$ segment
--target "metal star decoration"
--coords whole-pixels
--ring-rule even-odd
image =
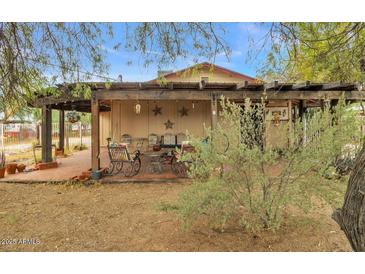
[[[174,124],[175,123],[172,123],[168,118],[167,122],[163,123],[165,124],[165,128],[168,129],[172,129]]]
[[[181,116],[181,117],[186,116],[188,116],[188,113],[189,109],[188,109],[183,106],[179,111],[179,112]]]
[[[160,115],[162,115],[162,107],[158,107],[156,104],[155,107],[152,111],[153,111],[155,116]]]

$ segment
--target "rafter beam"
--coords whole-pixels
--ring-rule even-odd
[[[242,88],[247,88],[248,86],[248,81],[244,81],[244,82],[237,83],[234,89],[237,90],[244,89]]]
[[[265,83],[264,86],[264,90],[269,91],[267,90],[272,90],[277,89],[279,85],[278,81],[274,81],[270,83]]]
[[[306,81],[302,83],[293,84],[292,88],[293,90],[308,89],[310,86],[311,82],[310,81]]]

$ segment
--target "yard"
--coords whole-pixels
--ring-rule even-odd
[[[164,211],[161,202],[174,202],[179,193],[190,183],[169,182],[171,183],[131,183],[83,185],[72,185],[0,183],[0,251],[352,251],[344,235],[337,225],[330,217],[332,208],[323,208],[308,215],[292,209],[287,211],[284,227],[277,233],[269,232],[251,233],[241,231],[234,227],[229,227],[223,232],[208,230],[203,223],[186,232],[175,214],[170,211]],[[33,239],[40,244],[4,244],[5,239]]]

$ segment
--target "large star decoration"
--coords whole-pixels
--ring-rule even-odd
[[[181,116],[181,117],[186,116],[188,116],[188,111],[190,110],[184,107],[182,107],[179,111],[179,112]]]
[[[162,107],[158,107],[156,104],[155,107],[152,111],[153,111],[155,116],[160,115],[162,115]]]
[[[165,128],[168,129],[172,129],[174,124],[175,123],[172,123],[168,118],[167,122],[163,123],[165,124]]]

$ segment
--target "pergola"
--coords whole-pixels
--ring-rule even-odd
[[[323,107],[326,101],[333,106],[343,96],[346,101],[361,101],[365,99],[365,90],[361,84],[340,82],[326,83],[312,83],[308,81],[301,83],[280,83],[276,81],[269,83],[254,83],[246,81],[241,83],[218,83],[199,81],[201,82],[170,82],[163,84],[152,82],[125,82],[105,83],[101,82],[85,83],[92,89],[91,98],[73,96],[72,91],[76,84],[68,84],[59,86],[59,95],[39,96],[29,105],[42,108],[42,162],[52,162],[51,131],[52,109],[60,110],[59,148],[64,149],[64,110],[74,110],[82,112],[90,112],[92,117],[91,154],[91,164],[93,172],[97,172],[100,168],[99,112],[110,111],[111,107],[110,102],[116,100],[206,100],[211,101],[211,119],[213,128],[217,122],[217,102],[221,96],[236,102],[241,102],[248,98],[254,101],[266,100],[264,101],[287,100],[290,111],[293,106],[298,106],[299,112],[297,116],[301,117],[309,107]],[[289,122],[294,118],[289,110]]]

